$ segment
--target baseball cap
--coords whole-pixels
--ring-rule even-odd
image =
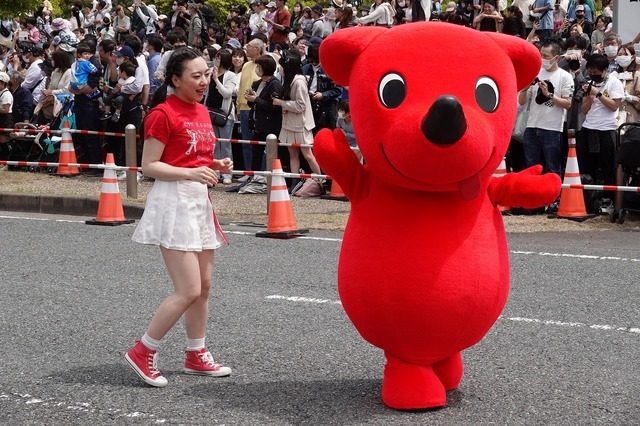
[[[275,2],[272,1],[268,3],[266,7],[269,8],[276,8],[276,6]]]
[[[585,10],[584,5],[576,5],[575,10],[576,11],[580,10],[584,11]]]
[[[455,2],[451,1],[447,3],[447,7],[445,11],[448,12],[452,12],[456,10],[457,6]]]
[[[120,57],[125,56],[131,58],[129,59],[133,59],[135,58],[133,50],[128,46],[124,45],[126,46],[122,46],[119,50],[114,51],[113,53],[116,57]]]
[[[240,42],[236,39],[231,38],[225,43],[235,49],[243,48]]]

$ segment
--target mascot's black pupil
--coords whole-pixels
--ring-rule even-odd
[[[488,84],[480,84],[476,89],[475,94],[477,103],[483,111],[490,113],[495,111],[498,102],[497,95],[493,87]]]
[[[384,105],[388,108],[394,108],[399,106],[403,101],[406,95],[406,90],[405,86],[403,82],[399,80],[390,80],[384,87],[382,91],[382,101]]]

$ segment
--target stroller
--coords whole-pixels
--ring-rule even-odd
[[[620,142],[617,157],[618,166],[616,178],[616,184],[620,186],[632,186],[636,187],[640,186],[640,122],[635,123],[624,123],[618,129],[618,138]],[[640,192],[622,192],[618,191],[616,195],[614,207],[614,213],[611,217],[612,222],[616,221],[620,224],[624,223],[628,212],[640,213]]]
[[[41,162],[56,162],[58,159],[61,137],[44,132],[33,134],[18,131],[10,134],[9,149],[10,149],[9,160],[14,161]],[[63,118],[69,115],[73,107],[73,97],[69,95],[57,95],[52,116],[46,116],[37,106],[32,122],[27,122],[17,123],[13,126],[18,129],[25,129],[56,130],[60,129]],[[49,173],[55,172],[55,167],[26,166],[26,170],[30,172],[38,172],[45,171]],[[15,170],[20,167],[14,167]]]

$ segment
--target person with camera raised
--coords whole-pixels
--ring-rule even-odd
[[[526,168],[538,164],[542,165],[546,172],[553,172],[562,178],[562,139],[563,125],[567,111],[570,107],[573,93],[573,79],[570,74],[559,67],[558,63],[560,59],[561,47],[556,41],[544,41],[541,49],[542,67],[537,78],[529,87],[519,92],[518,101],[520,105],[529,104],[530,111],[523,140]],[[547,210],[551,213],[557,210],[557,204],[553,203]]]
[[[582,100],[582,111],[586,116],[576,148],[580,172],[589,174],[595,182],[601,181],[597,177],[600,168],[603,183],[607,185],[615,183],[615,164],[617,117],[620,104],[625,97],[623,85],[618,78],[608,73],[609,62],[606,56],[599,54],[592,54],[586,64],[590,82],[583,84],[582,89],[585,93]]]
[[[535,22],[539,22],[539,25],[535,32],[539,37],[541,41],[545,41],[545,39],[550,38],[553,34],[554,25],[553,20],[554,0],[536,0],[530,7],[530,12],[529,19]]]

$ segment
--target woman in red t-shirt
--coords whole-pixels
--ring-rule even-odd
[[[173,88],[174,93],[162,100],[166,93],[166,87],[159,88],[154,96],[154,106],[145,120],[145,137],[142,164],[145,175],[156,179],[148,198],[144,213],[132,237],[134,241],[145,244],[159,245],[168,271],[174,286],[174,293],[165,299],[157,309],[144,335],[125,356],[132,368],[147,384],[157,387],[167,386],[167,380],[158,372],[156,351],[161,340],[183,315],[188,339],[184,371],[189,374],[209,375],[218,377],[231,375],[231,369],[216,363],[205,346],[205,336],[208,313],[208,302],[215,249],[228,242],[218,223],[209,198],[208,187],[217,183],[216,170],[229,174],[234,166],[230,158],[216,160],[213,155],[216,140],[207,109],[199,103],[208,87],[210,75],[206,62],[191,48],[182,48],[174,51],[167,65],[165,83]]]

